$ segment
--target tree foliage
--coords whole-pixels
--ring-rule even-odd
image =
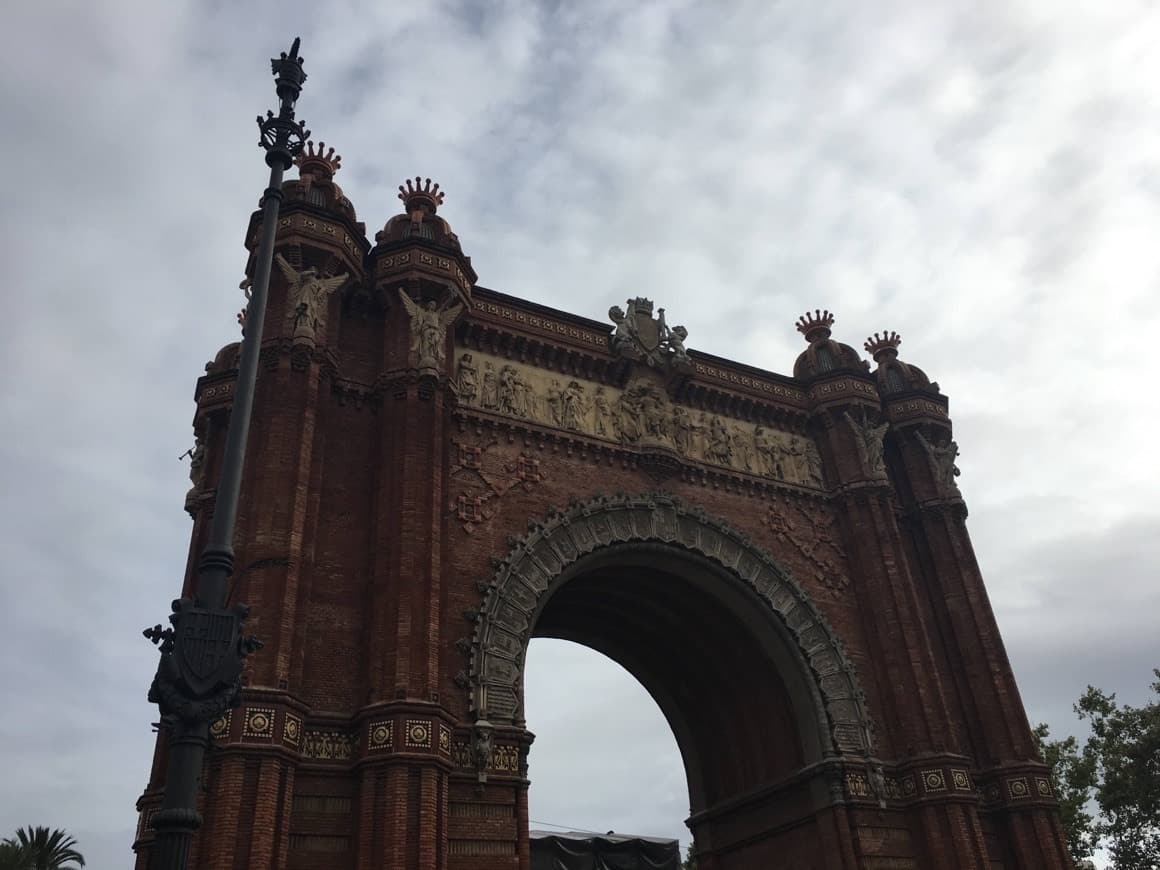
[[[1037,747],[1045,763],[1050,766],[1053,790],[1058,799],[1069,852],[1073,860],[1078,864],[1092,855],[1097,842],[1095,821],[1087,809],[1095,786],[1094,763],[1079,752],[1077,739],[1072,735],[1063,740],[1051,740],[1047,724],[1039,724],[1033,732]]]
[[[1105,839],[1116,870],[1154,870],[1160,866],[1160,700],[1155,700],[1139,708],[1117,704],[1114,697],[1090,686],[1075,707],[1079,717],[1090,721],[1091,733],[1083,752],[1085,758],[1094,768],[1096,780],[1096,799],[1101,811],[1095,830]],[[1151,687],[1160,699],[1160,669],[1156,669]]]
[[[31,866],[30,857],[16,841],[10,839],[0,840],[0,870],[28,870]]]
[[[1075,737],[1051,741],[1047,726],[1040,724],[1034,733],[1040,753],[1052,769],[1053,784],[1059,801],[1069,851],[1079,867],[1088,866],[1087,859],[1101,846],[1109,850],[1113,870],[1155,870],[1160,867],[1160,701],[1155,700],[1139,708],[1116,703],[1115,696],[1089,686],[1074,708],[1080,718],[1090,723],[1091,733],[1081,750]],[[1153,671],[1157,679],[1151,687],[1160,698],[1160,670]],[[1088,812],[1093,797],[1100,813],[1094,817]]]
[[[7,839],[0,843],[0,870],[74,870],[85,865],[84,857],[76,850],[76,841],[61,830],[38,826],[18,829],[14,838]]]
[[[685,858],[681,866],[683,870],[697,870],[697,857],[694,848],[694,844],[691,840],[687,848]]]

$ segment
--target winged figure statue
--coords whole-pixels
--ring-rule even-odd
[[[440,311],[433,300],[423,305],[411,299],[400,286],[398,293],[402,303],[410,318],[411,344],[410,350],[413,364],[417,367],[439,367],[444,361],[444,339],[447,330],[462,310],[462,305],[456,304]]]
[[[327,278],[321,277],[313,266],[298,272],[279,252],[275,259],[289,285],[288,302],[288,318],[292,323],[294,337],[304,336],[313,339],[317,330],[323,326],[325,320],[326,302],[330,294],[344,284],[349,277],[349,273]]]

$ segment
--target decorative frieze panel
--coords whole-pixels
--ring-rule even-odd
[[[487,767],[488,772],[518,774],[521,769],[521,751],[519,746],[511,745],[496,745],[491,750]],[[472,752],[471,744],[465,741],[455,740],[451,742],[450,754],[454,765],[459,769],[476,770],[476,762]]]
[[[814,442],[807,437],[761,424],[697,410],[673,402],[655,377],[646,372],[633,378],[623,389],[552,372],[477,351],[457,350],[456,382],[461,402],[466,406],[547,427],[568,431],[629,447],[666,449],[689,461],[700,462],[795,485],[819,489],[824,487],[821,456]]]
[[[357,745],[357,737],[342,731],[332,730],[317,730],[309,729],[304,732],[302,747],[302,756],[306,759],[313,759],[325,761],[350,761],[354,756]]]

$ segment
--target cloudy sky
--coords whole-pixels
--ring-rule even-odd
[[[803,345],[792,324],[804,309],[825,306],[837,313],[836,337],[854,345],[883,327],[903,334],[902,357],[923,367],[950,394],[972,535],[1030,716],[1062,734],[1079,728],[1070,705],[1090,682],[1138,703],[1160,658],[1154,621],[1160,609],[1157,405],[1150,377],[1160,319],[1160,9],[1129,0],[637,2],[207,3],[43,0],[11,7],[0,40],[4,316],[0,321],[0,620],[0,836],[26,823],[69,828],[96,869],[124,866],[153,744],[145,695],[156,657],[139,630],[163,618],[184,569],[190,522],[182,511],[194,381],[218,347],[235,338],[245,225],[265,180],[253,117],[275,104],[267,60],[300,34],[309,77],[299,115],[345,158],[339,179],[372,233],[399,208],[393,190],[405,175],[429,174],[449,191],[444,209],[486,286],[596,318],[629,296],[648,295],[690,329],[689,346],[785,373]],[[687,837],[685,781],[672,736],[651,699],[613,664],[572,645],[537,640],[528,665],[534,820],[573,827]],[[654,790],[647,801],[621,796],[642,782]],[[595,768],[614,784],[608,793],[591,784]],[[563,674],[574,690],[551,688]]]

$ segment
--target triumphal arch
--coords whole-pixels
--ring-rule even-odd
[[[404,208],[371,236],[334,180],[337,157],[313,147],[299,159],[300,179],[287,183],[241,503],[231,600],[252,606],[248,626],[266,646],[249,661],[242,704],[216,722],[203,776],[203,821],[190,866],[228,870],[515,870],[529,866],[528,789],[535,776],[534,738],[524,717],[523,664],[531,637],[570,638],[610,656],[638,678],[670,722],[685,763],[695,843],[703,870],[891,868],[1021,870],[1069,867],[1048,770],[1040,763],[967,532],[946,395],[919,368],[900,359],[897,334],[875,334],[860,352],[832,337],[833,315],[818,309],[796,321],[806,345],[787,376],[697,352],[692,311],[683,326],[645,297],[611,307],[608,320],[554,310],[482,287],[460,242],[440,213],[443,193],[419,178],[399,189]],[[195,556],[205,540],[236,375],[237,344],[222,348],[197,383],[193,485],[186,498]],[[165,736],[139,806],[138,866],[144,867],[164,781]],[[256,212],[245,237],[254,252],[261,225]]]

